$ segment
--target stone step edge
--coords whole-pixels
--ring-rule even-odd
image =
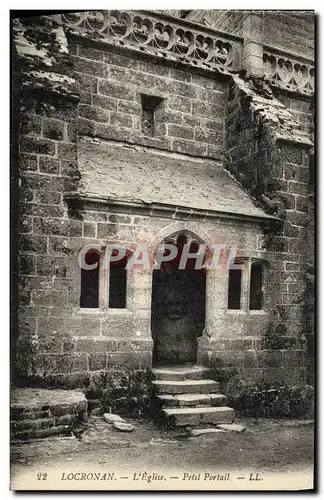
[[[187,385],[191,384],[196,386],[199,387],[199,385],[216,384],[218,384],[218,382],[214,380],[210,379],[203,379],[193,380],[187,379],[189,380],[153,380],[151,384],[164,386],[167,385]]]
[[[218,393],[219,389],[219,383],[215,381],[206,379],[208,380],[201,380],[179,381],[152,381],[152,387],[155,394],[175,395],[186,394],[191,393],[189,394],[198,393],[203,394]]]
[[[186,394],[176,394],[172,395],[166,394],[157,394],[156,397],[161,403],[164,407],[168,408],[173,407],[192,407],[209,406],[214,407],[223,406],[227,404],[227,399],[225,395],[216,393],[209,393],[205,394],[195,393],[188,393]],[[187,396],[191,396],[192,400],[185,401]],[[223,404],[218,404],[221,402]]]
[[[234,411],[233,408],[225,406],[221,407],[211,407],[205,406],[207,407],[195,408],[197,407],[175,408],[166,408],[162,410],[167,416],[180,415],[178,414],[185,415],[189,414],[210,413],[215,413],[219,412],[220,413],[225,411],[232,412]],[[194,411],[196,410],[202,410],[200,411]]]
[[[235,420],[235,414],[233,409],[228,407],[207,407],[203,408],[186,408],[164,409],[161,411],[164,419],[164,425],[172,427],[195,426],[195,427],[207,424],[212,425],[224,423],[233,423]]]
[[[174,370],[166,368],[165,369],[161,368],[152,369],[152,375],[154,376],[154,380],[169,380],[176,381],[195,380],[199,380],[207,378],[210,376],[210,369],[203,367],[191,367],[193,368],[188,368],[181,371]]]

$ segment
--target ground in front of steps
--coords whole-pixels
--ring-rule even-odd
[[[124,433],[116,431],[100,417],[90,417],[88,429],[81,438],[54,438],[33,442],[14,444],[11,448],[11,489],[19,488],[19,478],[25,475],[33,479],[37,474],[47,472],[50,478],[51,471],[112,471],[122,470],[127,474],[132,474],[136,471],[159,472],[168,470],[171,474],[177,471],[179,476],[184,473],[197,473],[197,471],[243,471],[268,474],[277,472],[286,473],[302,471],[312,477],[314,456],[314,428],[310,423],[301,421],[238,420],[235,422],[246,426],[246,430],[243,434],[229,433],[220,433],[196,437],[189,437],[180,429],[164,431],[155,427],[149,422],[127,420],[136,427],[132,433]],[[69,489],[66,481],[61,481],[60,488]],[[106,485],[108,489],[113,489],[113,485]],[[80,488],[85,488],[85,484],[79,484]],[[179,483],[173,487],[179,490]],[[92,484],[87,484],[87,488],[92,488]]]

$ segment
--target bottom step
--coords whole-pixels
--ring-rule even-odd
[[[195,425],[203,423],[213,424],[230,423],[234,422],[234,410],[231,408],[223,406],[225,407],[187,408],[173,408],[163,409],[162,411],[166,418],[169,424],[176,426]]]

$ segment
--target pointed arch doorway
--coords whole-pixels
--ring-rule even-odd
[[[188,259],[184,269],[178,269],[184,245],[190,243],[190,254],[198,251],[200,241],[189,235],[181,233],[165,241],[165,243],[176,244],[178,250],[177,255],[172,261],[162,263],[161,268],[153,271],[151,327],[153,342],[153,362],[154,366],[163,365],[176,365],[197,362],[197,340],[202,334],[204,328],[205,316],[206,277],[204,269],[195,269],[195,259]]]

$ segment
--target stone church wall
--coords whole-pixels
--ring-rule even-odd
[[[167,61],[160,64],[144,57],[140,59],[126,51],[108,51],[99,41],[76,41],[67,34],[63,45],[53,45],[51,72],[62,76],[64,82],[75,79],[74,89],[38,87],[37,70],[44,71],[44,62],[39,58],[33,66],[27,59],[24,75],[19,62],[14,68],[19,123],[19,235],[19,303],[17,335],[14,339],[17,373],[22,381],[76,387],[88,384],[91,376],[101,370],[150,367],[152,360],[152,340],[150,336],[150,282],[146,275],[132,281],[131,310],[110,314],[77,312],[79,299],[79,271],[76,260],[76,252],[84,242],[96,242],[114,237],[126,242],[135,241],[141,233],[150,241],[155,234],[170,225],[171,220],[124,211],[100,210],[96,207],[79,209],[66,203],[65,194],[79,190],[78,144],[82,136],[161,149],[170,152],[215,159],[224,158],[226,167],[243,187],[266,209],[276,207],[284,219],[276,234],[262,234],[260,227],[238,226],[222,222],[183,222],[183,227],[199,235],[199,227],[212,239],[215,234],[241,242],[251,255],[262,257],[269,261],[269,310],[267,315],[239,315],[223,313],[218,330],[211,331],[211,339],[200,340],[198,362],[207,363],[220,358],[239,367],[246,378],[257,379],[264,375],[270,380],[300,383],[305,377],[305,344],[310,322],[303,307],[306,300],[306,259],[309,246],[307,232],[312,215],[309,199],[309,146],[285,141],[275,142],[235,81],[221,75],[183,68]],[[148,138],[141,133],[141,94],[159,96],[162,104],[157,115],[157,136]],[[289,98],[289,107],[308,117],[308,100]],[[51,40],[52,23],[43,21],[38,29]],[[30,89],[22,90],[29,77],[34,81]],[[29,28],[29,43],[34,29]]]
[[[172,63],[165,60],[160,64],[132,55],[123,55],[99,48],[92,42],[90,47],[84,43],[70,44],[76,79],[80,90],[81,97],[78,120],[78,133],[99,138],[129,142],[185,154],[217,158],[222,150],[224,138],[224,112],[226,99],[227,83],[224,79],[208,77],[172,67]],[[161,103],[156,113],[156,128],[154,137],[148,137],[141,133],[141,94],[152,95],[161,99]]]

